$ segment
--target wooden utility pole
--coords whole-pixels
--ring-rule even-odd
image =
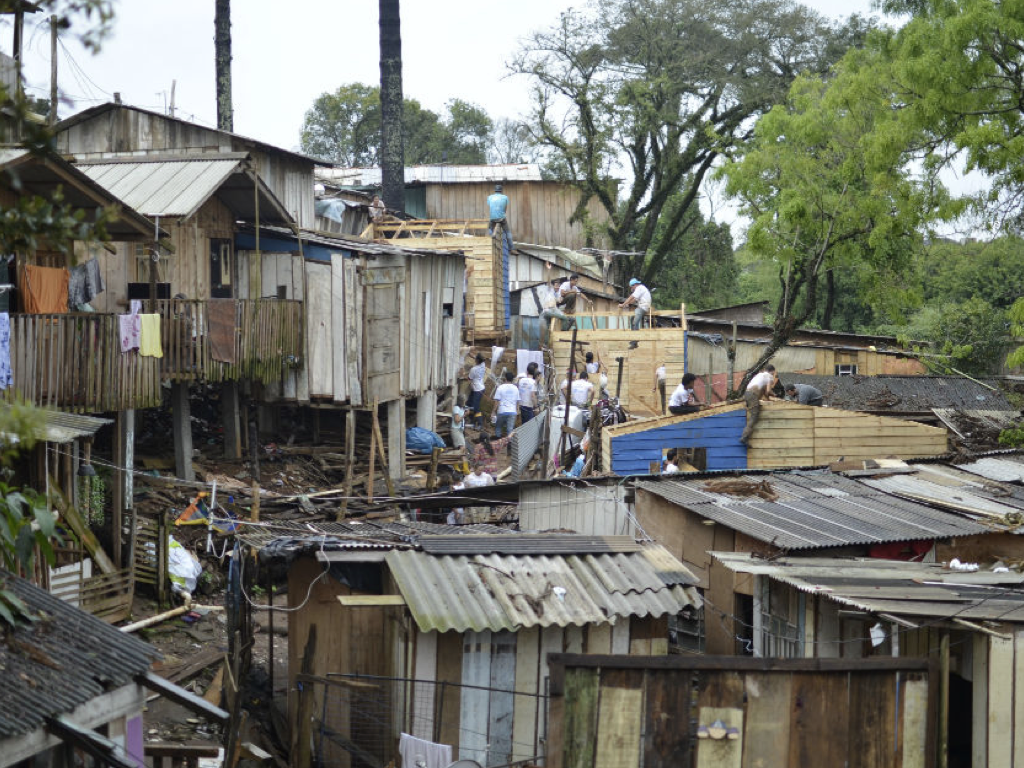
[[[382,128],[381,139],[382,197],[388,209],[398,213],[404,213],[405,192],[404,179],[404,147],[402,125],[403,93],[402,78],[402,56],[400,22],[400,0],[379,0],[380,66],[380,91]]]
[[[223,131],[233,131],[233,118],[231,68],[232,55],[231,42],[230,0],[215,0],[215,67],[217,114],[217,128]]]
[[[50,19],[51,55],[50,106],[48,124],[50,127],[54,126],[57,120],[58,84],[57,86],[58,68],[57,52],[58,38],[58,19],[56,15],[51,15]]]

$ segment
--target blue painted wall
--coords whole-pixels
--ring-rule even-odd
[[[613,437],[611,441],[612,459],[612,471],[617,475],[650,474],[650,462],[663,460],[663,450],[674,447],[698,447],[706,449],[707,461],[707,470],[742,469],[747,467],[746,447],[739,440],[745,425],[745,410],[739,409],[728,413],[713,415],[632,434]]]
[[[271,237],[261,234],[260,241],[260,252],[298,253],[299,247],[298,242],[294,239]],[[332,253],[342,253],[347,257],[351,256],[351,252],[343,249],[333,249],[303,241],[302,247],[303,257],[330,263]],[[255,250],[255,235],[248,233],[237,233],[235,237],[235,250]]]

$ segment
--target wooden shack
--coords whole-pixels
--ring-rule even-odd
[[[690,587],[692,576],[660,546],[636,544],[632,539],[536,535],[421,536],[416,549],[323,553],[321,564],[306,557],[295,562],[289,574],[289,594],[296,596],[296,611],[290,614],[290,677],[313,682],[305,709],[300,697],[293,697],[293,711],[314,713],[313,731],[339,734],[340,738],[326,739],[320,758],[356,765],[355,755],[371,755],[383,764],[392,759],[400,732],[452,748],[452,759],[473,759],[487,766],[534,759],[545,754],[547,655],[564,652],[656,656],[668,653],[668,617],[699,601]],[[318,635],[313,658],[302,652],[314,625]],[[366,713],[383,713],[374,730],[366,724]],[[297,603],[312,587],[311,600],[302,607]],[[318,578],[328,563],[333,578]],[[378,594],[372,594],[371,577],[379,579]]]
[[[746,423],[746,410],[742,402],[717,406],[693,414],[661,417],[607,427],[602,430],[602,459],[604,470],[621,475],[657,473],[669,448],[682,449],[688,464],[700,470],[818,466],[841,460],[853,461],[891,457],[918,458],[944,455],[947,451],[947,429],[891,418],[774,400],[762,403],[760,417],[747,445],[739,441]]]
[[[599,244],[593,233],[600,232],[609,219],[607,212],[596,198],[591,198],[580,212],[581,192],[572,185],[564,182],[543,179],[539,164],[517,164],[474,166],[432,165],[407,167],[405,171],[406,187],[404,209],[408,215],[421,220],[466,220],[484,218],[488,213],[486,201],[497,183],[502,184],[504,193],[509,197],[508,218],[515,241],[576,249]],[[381,186],[380,168],[322,169],[317,170],[317,179],[328,185],[379,191]]]
[[[272,194],[301,227],[314,228],[313,172],[318,160],[246,137],[138,107],[117,103],[106,103],[82,111],[59,122],[56,126],[56,149],[60,154],[94,162],[122,155],[158,157],[185,154],[248,154],[253,168]]]

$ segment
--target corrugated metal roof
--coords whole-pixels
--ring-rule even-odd
[[[0,568],[0,581],[17,595],[40,620],[4,633],[0,640],[0,739],[28,733],[43,725],[47,718],[69,713],[79,706],[98,696],[128,683],[137,675],[145,673],[159,654],[153,647],[133,636],[122,633],[112,626]]]
[[[984,384],[958,376],[903,376],[891,375],[869,376],[828,376],[792,373],[782,373],[781,377],[784,383],[808,383],[821,390],[826,404],[832,407],[860,411],[928,412],[933,409],[1017,411],[998,388],[998,380],[985,380]],[[996,387],[995,392],[983,384]]]
[[[262,550],[274,542],[289,541],[295,548],[303,541],[315,548],[327,537],[326,550],[336,550],[362,548],[390,548],[395,545],[413,545],[423,537],[436,536],[451,537],[461,535],[507,535],[515,533],[507,528],[486,524],[455,526],[418,521],[392,522],[382,523],[369,520],[359,521],[302,523],[298,522],[277,522],[266,525],[243,526],[237,537],[241,542],[258,550]]]
[[[188,156],[180,159],[158,161],[78,163],[77,167],[93,180],[131,207],[148,216],[175,217],[186,217],[194,212],[239,168],[243,155],[212,154],[207,157]]]
[[[1009,483],[1024,483],[1024,457],[1017,455],[985,457],[971,462],[956,465],[961,469],[993,481]]]
[[[693,586],[698,580],[661,546],[649,545],[638,552],[579,556],[513,555],[438,556],[416,551],[391,551],[385,561],[420,631],[518,630],[522,628],[610,623],[632,616],[660,616],[679,613],[684,607],[700,604],[700,598]]]
[[[1024,519],[1024,494],[1010,486],[1003,486],[948,466],[933,464],[913,464],[916,473],[860,478],[863,483],[881,491],[907,499],[915,500],[965,513],[997,523],[1003,523],[1015,526]]]
[[[419,540],[420,549],[430,554],[463,555],[488,554],[535,555],[631,553],[641,551],[641,546],[630,536],[592,536],[572,534],[509,534],[496,539],[489,535],[428,536]]]
[[[708,489],[708,483],[718,480],[707,477],[638,482],[636,486],[709,519],[762,541],[792,550],[860,544],[868,544],[959,536],[986,532],[990,529],[975,522],[868,487],[856,480],[826,471],[810,471],[729,477],[753,485],[766,482],[779,498],[769,501],[754,495],[744,496],[716,492]]]
[[[406,184],[419,183],[474,183],[528,181],[542,181],[540,165],[531,163],[518,164],[490,165],[427,165],[406,167],[404,171]],[[381,186],[382,173],[380,168],[317,168],[315,174],[316,179],[342,186]]]
[[[35,427],[33,436],[35,440],[63,444],[69,443],[76,439],[93,435],[101,426],[112,423],[112,420],[46,409],[37,409],[41,417]],[[0,413],[5,415],[11,411],[11,405],[0,404]]]
[[[762,560],[748,553],[712,552],[713,556],[734,572],[766,576],[808,593],[823,594],[833,600],[866,611],[915,617],[1013,622],[1024,622],[1024,574],[1011,571],[1002,573],[979,571],[972,573],[952,571],[937,563],[918,563],[862,558],[789,558]]]

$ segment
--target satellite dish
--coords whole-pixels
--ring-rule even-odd
[[[476,761],[468,759],[459,760],[450,764],[447,768],[482,768],[482,766]]]

